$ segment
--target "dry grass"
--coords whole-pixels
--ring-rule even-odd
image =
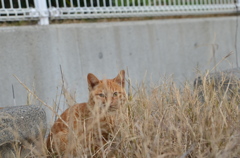
[[[90,151],[92,156],[98,157],[135,158],[145,158],[186,157],[197,158],[205,157],[209,158],[214,157],[240,157],[240,139],[239,122],[240,118],[239,113],[239,94],[232,95],[230,100],[226,95],[229,93],[217,93],[212,86],[204,82],[203,88],[205,101],[201,101],[198,89],[193,90],[192,86],[188,84],[179,89],[173,82],[165,82],[160,85],[150,89],[148,85],[142,85],[135,89],[134,94],[125,106],[121,108],[115,116],[117,121],[115,130],[111,134],[112,136],[100,150],[93,150],[90,146],[83,148],[83,144],[78,144],[83,140],[87,140],[87,138],[73,139],[76,144],[72,143],[73,146],[78,146],[77,151],[80,157],[85,157]],[[45,150],[40,156],[49,156]]]

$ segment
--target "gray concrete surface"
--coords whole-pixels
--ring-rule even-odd
[[[116,76],[119,70],[128,68],[131,79],[134,84],[143,80],[149,83],[157,83],[165,76],[174,75],[174,80],[180,83],[187,79],[192,81],[196,76],[196,69],[203,71],[210,69],[230,52],[236,53],[235,42],[235,37],[236,33],[238,38],[237,45],[239,51],[240,31],[236,32],[237,25],[236,17],[220,17],[214,18],[180,19],[115,22],[68,24],[64,24],[45,26],[0,27],[0,77],[1,85],[0,106],[8,106],[13,104],[12,93],[12,83],[14,87],[17,105],[26,104],[27,100],[27,92],[23,87],[13,76],[14,74],[31,89],[35,91],[39,98],[51,106],[60,100],[62,111],[67,107],[63,105],[64,99],[59,99],[61,87],[61,78],[60,65],[61,65],[68,90],[73,92],[76,91],[76,98],[77,102],[83,102],[87,101],[88,96],[86,76],[90,72],[101,78],[105,77],[112,78]],[[217,70],[222,70],[236,67],[236,56],[233,54],[217,66]]]

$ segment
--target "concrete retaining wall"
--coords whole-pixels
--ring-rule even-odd
[[[133,82],[141,82],[147,72],[145,79],[148,82],[156,82],[164,76],[174,74],[174,78],[177,82],[181,82],[186,79],[191,80],[196,77],[196,68],[203,70],[210,69],[232,50],[235,54],[236,17],[222,17],[217,18],[181,19],[117,22],[97,23],[69,24],[42,26],[0,27],[0,79],[1,83],[0,94],[0,106],[9,106],[13,105],[12,92],[12,83],[14,87],[17,105],[26,104],[27,100],[27,92],[12,75],[15,75],[31,89],[34,89],[36,93],[39,97],[50,105],[53,105],[53,100],[60,94],[61,80],[60,64],[62,68],[67,86],[70,91],[76,91],[76,96],[77,102],[86,102],[88,97],[86,76],[90,72],[101,78],[106,77],[111,78],[115,77],[120,69],[128,69]],[[219,64],[218,69],[221,70],[236,67],[236,58],[234,54]],[[239,30],[237,36],[240,42],[240,32]],[[238,50],[240,50],[240,45],[238,44]],[[215,51],[215,57],[212,55]]]

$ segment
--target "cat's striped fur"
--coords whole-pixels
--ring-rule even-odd
[[[51,129],[50,133],[47,139],[47,147],[50,153],[54,153],[59,155],[70,156],[68,155],[76,156],[93,154],[105,144],[111,136],[109,135],[114,131],[115,123],[115,116],[119,108],[124,105],[127,98],[125,90],[125,71],[123,70],[113,79],[107,79],[99,80],[97,77],[90,73],[87,78],[88,82],[89,92],[89,99],[87,103],[83,103],[77,104],[71,107],[64,111],[54,124]]]

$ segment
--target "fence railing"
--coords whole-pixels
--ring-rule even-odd
[[[130,17],[155,16],[195,15],[206,14],[214,14],[235,13],[239,11],[240,5],[240,0],[0,0],[0,21],[11,21],[34,20],[38,20],[40,25],[44,25],[49,24],[49,19],[75,19],[98,18]]]

